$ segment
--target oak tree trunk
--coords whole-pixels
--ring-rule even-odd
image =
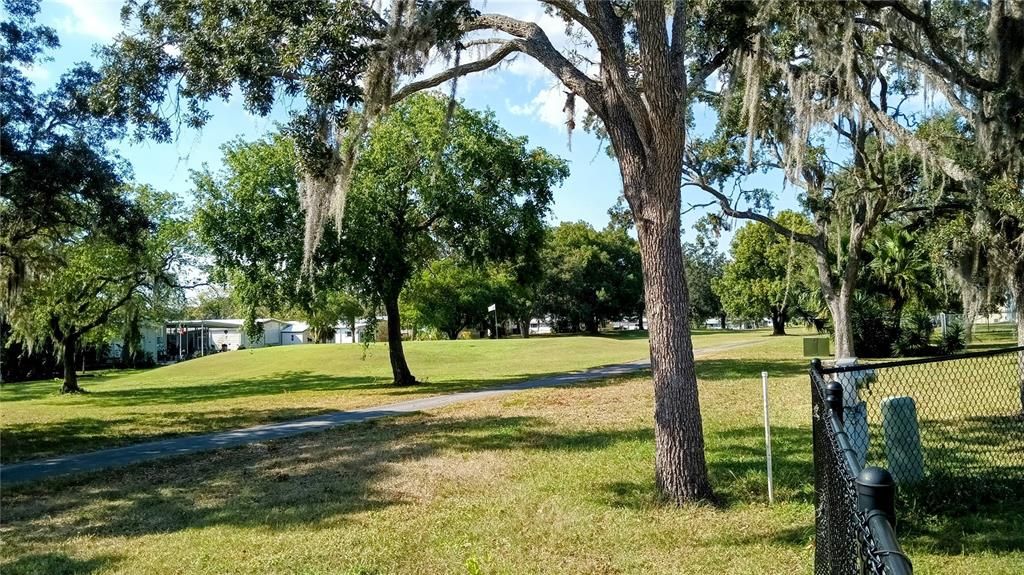
[[[850,296],[843,289],[838,296],[828,303],[833,322],[834,334],[834,358],[841,358],[856,357],[853,343],[853,334],[852,319],[850,315]]]
[[[771,314],[772,330],[772,336],[786,336],[785,327],[785,313],[780,310],[772,310]]]
[[[398,293],[386,295],[384,303],[387,316],[387,328],[389,356],[393,374],[393,383],[400,386],[411,385],[418,383],[409,368],[405,357],[402,339],[398,295]]]
[[[663,496],[677,504],[711,498],[713,494],[708,478],[689,320],[689,302],[680,235],[679,192],[680,171],[656,174],[659,178],[630,177],[629,156],[620,152],[620,164],[624,164],[624,187],[635,199],[639,186],[644,186],[643,202],[648,209],[637,211],[637,230],[643,273],[655,402],[654,424],[656,453],[655,482]]]
[[[63,350],[62,354],[62,358],[64,373],[61,393],[83,393],[84,391],[78,384],[75,361],[78,347],[78,337],[68,337],[62,343]]]
[[[967,282],[961,282],[961,300],[963,315],[963,323],[965,338],[965,343],[970,343],[973,339],[973,334],[975,323],[979,314],[981,305],[981,290]]]

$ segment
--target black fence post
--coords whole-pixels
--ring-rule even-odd
[[[881,563],[879,572],[894,575],[910,575],[913,571],[912,564],[901,548],[895,534],[894,527],[896,523],[895,502],[896,484],[891,474],[886,469],[875,467],[866,467],[860,471],[855,481],[857,493],[857,509],[864,514],[864,527],[868,530],[876,545],[877,558]]]
[[[858,505],[861,511],[866,512],[877,510],[882,512],[892,526],[896,526],[895,501],[896,484],[891,474],[883,468],[869,466],[861,470],[855,481],[857,487]]]
[[[843,403],[843,389],[840,383],[833,381],[826,385],[825,396],[825,400],[833,414],[835,414],[841,424],[844,420]]]

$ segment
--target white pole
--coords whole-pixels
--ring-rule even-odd
[[[764,370],[761,374],[762,378],[762,383],[764,414],[765,440],[766,445],[767,467],[768,493],[769,504],[773,504],[772,449],[769,414],[768,391],[768,373]]]

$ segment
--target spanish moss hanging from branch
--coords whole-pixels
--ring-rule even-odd
[[[290,129],[296,143],[300,189],[300,201],[306,217],[303,268],[307,271],[328,223],[333,222],[337,232],[341,235],[345,203],[357,160],[359,147],[373,123],[393,102],[397,79],[422,73],[428,61],[432,48],[444,53],[453,52],[457,67],[461,51],[458,40],[461,35],[460,23],[474,13],[467,2],[418,2],[414,0],[393,0],[385,33],[377,44],[363,78],[361,106],[357,109],[315,108],[293,119]],[[457,77],[452,80],[451,102],[445,130],[453,112]]]
[[[572,149],[572,135],[575,128],[575,93],[571,91],[565,91],[566,99],[563,107],[563,111],[566,115],[566,120],[565,124],[567,129],[567,146],[570,152]]]

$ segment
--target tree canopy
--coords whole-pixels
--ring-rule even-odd
[[[642,289],[639,257],[635,242],[622,230],[614,228],[598,231],[585,222],[565,222],[552,229],[542,252],[543,279],[539,289],[542,312],[550,315],[567,331],[584,330],[595,334],[603,321],[639,316],[642,312]]]
[[[80,392],[74,360],[85,337],[95,330],[112,327],[112,320],[120,314],[121,325],[127,324],[129,334],[136,330],[145,308],[160,307],[179,286],[179,277],[187,275],[193,252],[189,231],[190,224],[180,215],[178,202],[169,194],[156,192],[145,186],[120,191],[146,215],[150,228],[140,241],[141,245],[121,243],[102,233],[88,230],[49,247],[48,253],[61,263],[37,270],[23,288],[15,303],[6,309],[7,320],[11,323],[13,340],[31,347],[49,339],[63,359],[64,373],[62,392]]]
[[[540,248],[544,221],[551,198],[551,187],[567,175],[565,163],[541,149],[527,149],[525,139],[513,137],[498,126],[491,115],[472,111],[458,104],[451,111],[447,99],[432,95],[417,95],[396,105],[374,125],[363,141],[341,230],[327,232],[304,269],[303,221],[296,175],[300,170],[293,139],[283,134],[256,143],[238,143],[225,147],[225,171],[219,175],[206,172],[196,175],[196,189],[201,199],[198,218],[202,235],[221,271],[252,309],[278,300],[303,306],[314,315],[324,294],[347,290],[359,296],[368,309],[382,307],[388,319],[389,344],[396,384],[414,383],[402,351],[399,299],[406,285],[436,258],[452,255],[476,266],[488,262],[518,263]]]
[[[715,283],[714,289],[721,299],[724,309],[732,316],[747,319],[771,318],[774,335],[784,335],[786,325],[803,292],[809,289],[802,280],[805,276],[800,272],[810,265],[810,251],[806,246],[762,223],[752,222],[739,229],[733,239],[730,252],[731,260],[724,269],[722,278]],[[798,230],[810,228],[810,224],[804,216],[785,210],[777,218],[787,226]]]
[[[109,149],[107,142],[121,134],[123,125],[115,119],[99,117],[88,107],[88,95],[99,76],[88,64],[78,64],[62,75],[53,88],[39,94],[22,70],[45,61],[48,51],[60,45],[54,29],[34,23],[39,7],[36,1],[4,0],[6,20],[0,23],[0,125],[0,177],[0,266],[4,280],[0,286],[7,304],[17,298],[21,286],[35,273],[61,263],[50,248],[68,238],[84,233],[101,234],[112,242],[140,246],[148,225],[145,213],[120,188],[130,176],[130,169]]]

